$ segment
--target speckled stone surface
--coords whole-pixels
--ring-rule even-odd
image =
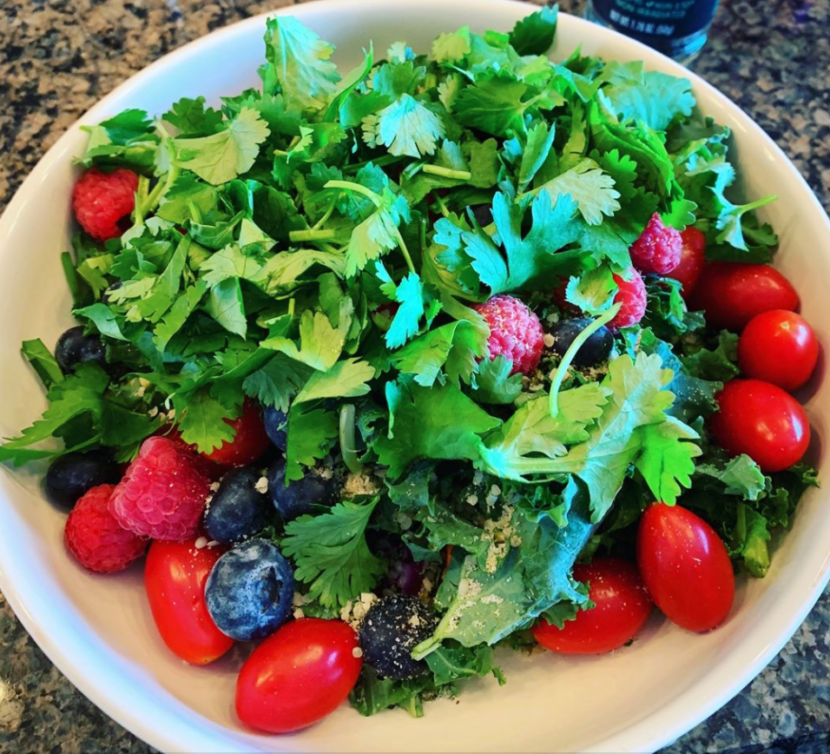
[[[0,211],[37,161],[78,116],[129,76],[175,48],[214,29],[288,3],[237,0],[0,0]],[[825,207],[830,209],[830,0],[723,0],[707,46],[693,68],[742,106],[792,158]],[[805,754],[830,751],[830,594],[826,594],[779,656],[735,700],[666,750],[674,754],[682,752],[797,752]],[[119,752],[141,754],[154,751],[109,719],[74,688],[34,645],[0,594],[0,752],[19,754],[91,754]],[[561,0],[562,9],[581,13],[583,0]]]

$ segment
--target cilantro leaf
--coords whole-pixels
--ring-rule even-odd
[[[349,359],[342,361],[338,361],[326,372],[314,372],[294,399],[295,404],[324,398],[343,397],[355,397],[367,394],[370,390],[368,383],[375,375],[375,369],[365,362],[357,359]]]
[[[170,110],[162,116],[162,119],[179,129],[180,134],[195,135],[209,135],[217,131],[223,122],[223,116],[221,112],[209,107],[205,108],[205,98],[200,96],[194,99],[182,98],[172,105]]]
[[[363,138],[369,147],[386,146],[392,155],[406,155],[417,158],[423,155],[430,155],[435,152],[437,141],[445,135],[445,128],[440,118],[428,108],[409,94],[404,94],[396,101],[377,113],[368,115],[363,122]]]
[[[691,475],[696,470],[693,459],[701,455],[701,449],[690,441],[698,439],[699,434],[673,416],[667,416],[664,422],[645,426],[641,431],[642,452],[635,462],[636,467],[640,472],[658,501],[673,501],[682,493],[682,487],[690,488],[692,484]]]
[[[44,387],[48,390],[54,385],[63,381],[64,375],[55,358],[40,339],[22,341],[21,352],[38,375]]]
[[[265,406],[274,406],[282,412],[287,413],[291,402],[314,372],[313,368],[292,359],[282,353],[276,353],[264,366],[247,376],[242,384],[245,394],[256,399]]]
[[[337,417],[334,412],[294,402],[288,415],[286,462],[286,482],[300,480],[303,476],[301,465],[313,467],[317,461],[325,457],[333,445],[333,440],[338,436],[338,426]]]
[[[614,188],[615,184],[613,177],[603,172],[593,160],[584,159],[571,169],[544,184],[540,189],[548,193],[554,204],[559,196],[568,195],[575,201],[580,212],[587,223],[596,226],[603,222],[604,216],[613,216],[620,208],[620,204],[617,200],[621,193]]]
[[[553,43],[556,30],[558,15],[558,6],[545,6],[539,10],[528,15],[518,21],[510,33],[509,40],[512,47],[521,55],[545,55]]]
[[[634,79],[618,83],[604,90],[614,111],[623,120],[642,121],[654,130],[666,131],[675,120],[691,115],[696,100],[691,92],[691,84],[689,80],[654,71],[650,71],[643,74],[642,80]]]
[[[431,57],[438,63],[457,63],[470,53],[470,31],[468,26],[464,26],[456,32],[439,34],[433,43],[431,50]]]
[[[478,455],[479,436],[498,426],[500,421],[486,413],[456,387],[450,384],[428,388],[404,383],[389,382],[386,386],[386,395],[390,413],[389,433],[376,439],[374,447],[382,464],[389,467],[389,473],[392,478],[398,477],[410,462],[420,458],[449,459],[473,459]]]
[[[223,444],[233,440],[236,432],[224,419],[234,419],[240,411],[230,411],[205,388],[200,388],[194,391],[175,395],[173,401],[176,412],[177,426],[185,443],[196,446],[200,453],[209,453]]]
[[[300,319],[299,331],[300,337],[300,348],[291,340],[283,336],[271,337],[261,342],[261,347],[279,351],[293,359],[325,373],[335,364],[343,350],[351,320],[344,310],[338,327],[333,327],[325,313],[305,310]]]
[[[480,403],[500,404],[504,405],[513,403],[522,391],[522,373],[511,374],[513,362],[500,355],[492,359],[486,359],[479,364],[475,379],[475,391],[472,396]]]
[[[448,376],[457,383],[459,377],[468,383],[476,366],[476,358],[483,357],[487,341],[481,337],[481,333],[469,322],[463,320],[451,323],[431,331],[412,341],[403,348],[391,356],[392,362],[401,373],[414,375],[415,382],[425,387],[429,387],[442,377],[441,368],[445,366]]]
[[[230,332],[245,338],[247,331],[247,324],[242,293],[239,278],[230,278],[222,281],[210,289],[207,303],[205,309],[220,325]]]
[[[308,111],[320,110],[326,106],[334,95],[340,76],[335,65],[329,60],[335,48],[325,41],[295,18],[284,14],[267,19],[265,38],[267,64],[260,67],[260,75],[263,80],[263,91],[273,94],[278,87],[285,100],[287,108]]]
[[[383,562],[370,552],[365,537],[365,531],[379,499],[361,505],[346,500],[333,507],[330,513],[314,516],[303,516],[287,524],[280,545],[284,553],[296,562],[295,576],[299,581],[311,585],[307,597],[319,601],[324,607],[339,608],[362,593],[372,589],[385,569]]]
[[[176,150],[175,165],[190,170],[209,184],[218,185],[225,183],[250,170],[259,152],[259,148],[269,134],[269,128],[261,118],[258,112],[250,108],[243,108],[236,117],[228,124],[226,129],[205,137],[191,138],[179,138],[172,140]]]

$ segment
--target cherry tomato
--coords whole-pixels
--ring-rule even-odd
[[[767,473],[787,469],[802,459],[810,443],[810,428],[807,416],[802,406],[791,396],[780,388],[770,383],[753,379],[735,379],[726,384],[716,398],[719,409],[710,419],[710,427],[716,441],[731,455],[746,454],[756,461],[762,470]]]
[[[740,337],[738,347],[738,359],[741,370],[748,377],[767,381],[788,391],[796,390],[807,382],[814,370],[819,356],[819,343],[811,327],[800,315],[790,311],[777,309],[757,315],[745,327]]]
[[[705,264],[705,237],[703,233],[690,225],[681,233],[682,243],[681,259],[678,266],[667,276],[679,281],[682,285],[681,295],[686,299],[690,298]]]
[[[253,401],[246,399],[240,416],[231,420],[227,419],[224,421],[236,430],[233,440],[224,442],[221,446],[208,453],[203,455],[211,461],[224,466],[245,466],[259,459],[270,447],[270,442],[266,434],[259,406]]]
[[[710,325],[739,331],[757,314],[775,309],[794,311],[799,307],[799,296],[787,279],[770,265],[718,262],[705,265],[692,295],[691,304],[692,309],[704,309]]]
[[[645,586],[658,608],[673,622],[689,631],[704,632],[716,628],[724,622],[732,606],[735,588],[734,573],[725,545],[712,528],[694,513],[677,505],[671,506],[658,503],[646,509],[640,520],[637,538],[637,561]]]
[[[170,650],[179,657],[194,665],[203,665],[218,659],[230,649],[234,642],[217,628],[207,610],[204,594],[206,580],[215,563],[225,550],[221,548],[196,548],[194,541],[178,542],[154,541],[148,552],[145,567],[145,587],[154,619],[161,637]]]
[[[574,620],[566,622],[562,630],[543,620],[533,627],[533,635],[537,642],[551,651],[564,654],[598,654],[612,651],[621,647],[633,639],[647,620],[652,610],[652,605],[635,565],[625,560],[614,558],[595,559],[590,565],[575,565],[574,576],[578,581],[589,583],[590,599],[596,604],[593,609],[580,611]]]
[[[286,733],[304,728],[317,722],[332,712],[347,698],[358,678],[363,662],[355,631],[343,621],[302,618],[285,624],[256,648],[243,666],[238,679],[236,694],[236,712],[241,721],[255,729],[272,733]]]

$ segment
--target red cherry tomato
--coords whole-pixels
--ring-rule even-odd
[[[578,581],[589,582],[590,598],[596,605],[593,609],[579,611],[575,620],[566,622],[562,630],[543,620],[533,627],[533,635],[537,642],[551,651],[566,654],[598,654],[612,651],[621,647],[633,639],[640,630],[651,613],[652,605],[635,565],[625,560],[614,558],[595,559],[590,565],[575,565],[574,576]]]
[[[259,406],[252,401],[246,399],[240,416],[232,420],[225,420],[236,432],[233,440],[224,443],[210,453],[203,455],[211,461],[224,466],[245,466],[259,459],[270,447],[270,442],[266,434]]]
[[[658,503],[647,508],[640,520],[637,538],[637,560],[644,583],[655,604],[673,622],[689,631],[704,632],[716,628],[724,622],[732,606],[735,588],[734,573],[725,545],[712,528],[695,514],[677,505],[669,506]]]
[[[705,235],[694,227],[688,227],[681,233],[682,245],[681,259],[678,265],[668,276],[679,281],[682,285],[681,295],[686,299],[690,298],[705,264]]]
[[[705,266],[691,297],[691,309],[705,309],[708,324],[737,331],[744,327],[757,314],[775,309],[794,311],[799,307],[799,296],[789,282],[780,272],[768,265],[719,262],[714,262]]]
[[[222,657],[235,643],[217,628],[208,612],[204,596],[205,583],[215,563],[224,552],[223,548],[196,548],[193,541],[179,542],[154,541],[148,552],[145,567],[145,587],[154,619],[160,635],[170,650],[179,657],[194,665],[204,665]]]
[[[799,314],[784,310],[772,310],[758,315],[747,324],[740,337],[738,347],[738,359],[741,370],[748,377],[767,381],[787,391],[793,391],[805,384],[815,369],[819,354],[818,340],[809,324]]]
[[[238,679],[236,694],[236,712],[241,721],[255,729],[272,733],[286,733],[304,728],[317,722],[332,712],[347,698],[358,678],[363,663],[355,631],[343,621],[302,618],[285,624],[257,647],[243,666]]]
[[[710,419],[710,427],[716,441],[731,455],[746,454],[756,461],[762,470],[767,473],[784,470],[800,461],[808,448],[810,440],[810,428],[807,416],[802,406],[791,396],[780,388],[770,383],[753,379],[735,379],[726,384],[716,398],[719,409]]]

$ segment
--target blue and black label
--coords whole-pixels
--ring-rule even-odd
[[[693,35],[705,29],[713,18],[719,0],[593,0],[594,11],[607,24],[634,37],[647,41],[659,39],[677,39]]]

